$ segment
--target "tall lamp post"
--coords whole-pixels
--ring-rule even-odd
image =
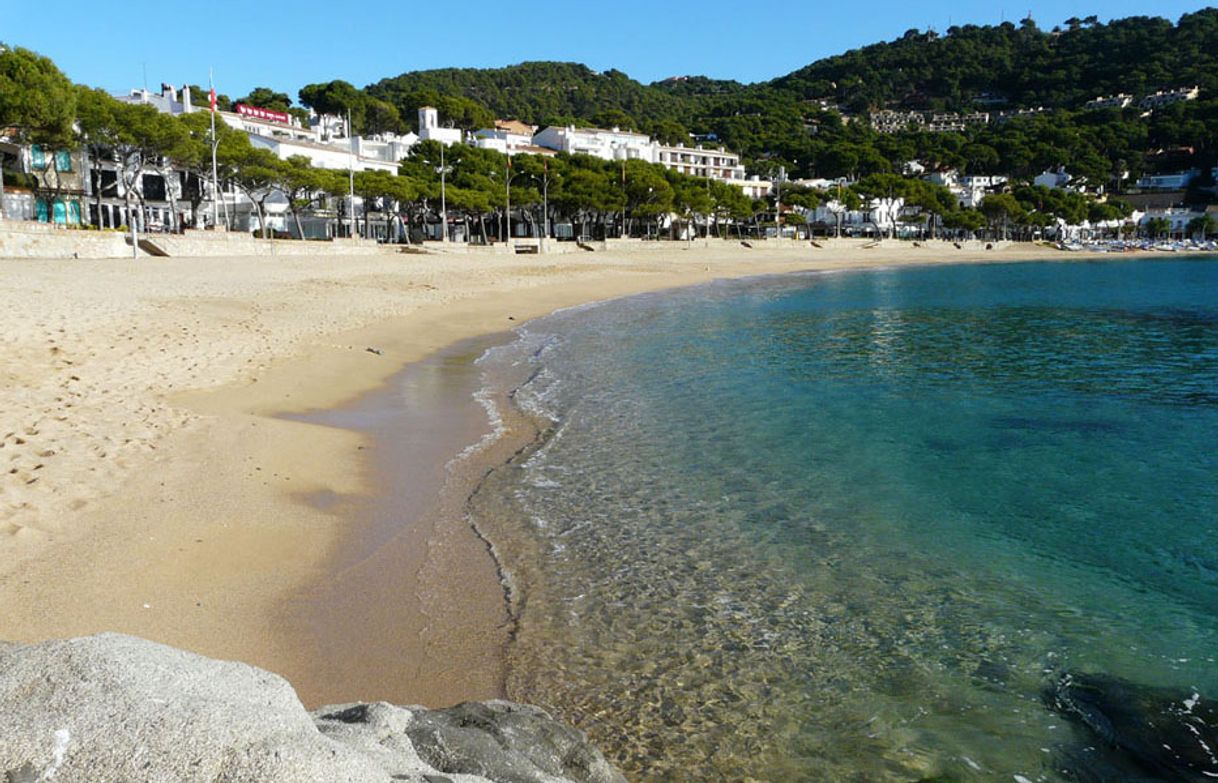
[[[545,253],[549,235],[548,206],[548,186],[550,179],[548,172],[548,163],[543,157],[543,174],[541,179],[543,187],[543,230],[540,242],[540,249]]]
[[[515,177],[526,173],[522,172],[514,175],[512,171],[511,157],[508,154],[505,171],[506,204],[505,225],[505,243],[510,241],[511,227],[511,209],[510,190],[511,182]]]
[[[781,228],[781,184],[785,178],[785,167],[779,166],[774,181],[775,185],[776,205],[776,212],[775,216],[776,222],[776,239],[782,239]]]
[[[441,143],[439,172],[441,177],[441,239],[442,243],[447,243],[448,239],[446,204],[446,170],[444,158],[444,153],[445,147]]]
[[[355,207],[354,164],[354,137],[352,132],[351,115],[350,109],[347,110],[347,129],[349,145],[349,208],[350,230],[350,238],[354,240],[356,236]]]

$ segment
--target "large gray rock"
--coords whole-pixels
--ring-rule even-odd
[[[539,708],[505,701],[468,702],[446,709],[408,711],[383,704],[369,705],[358,704],[327,708],[314,713],[322,732],[374,756],[380,748],[368,746],[375,741],[383,749],[388,743],[401,744],[411,758],[448,773],[469,775],[509,783],[555,783],[568,780],[592,783],[624,783],[624,777],[610,766],[600,752],[590,745],[582,732],[559,723]]]
[[[467,783],[502,781],[537,783],[616,783],[624,780],[578,732],[560,724],[538,709],[502,702],[466,704],[442,712],[380,704],[343,705],[308,714],[285,679],[245,664],[213,660],[129,636],[103,635],[31,645],[0,645],[0,783],[74,783],[187,782],[212,783],[313,781]]]

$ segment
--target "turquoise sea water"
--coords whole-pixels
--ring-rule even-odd
[[[688,780],[1062,780],[1066,749],[1088,743],[1078,728],[1045,708],[1042,691],[1064,670],[1218,695],[1218,262],[1174,258],[1163,261],[941,267],[768,278],[656,294],[560,313],[527,326],[515,342],[483,358],[490,383],[511,384],[517,405],[550,425],[538,443],[489,478],[472,506],[517,582],[520,619],[511,655],[510,696],[545,705],[589,732],[633,778]]]

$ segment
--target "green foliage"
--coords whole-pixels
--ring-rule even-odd
[[[19,138],[31,142],[62,148],[72,146],[74,139],[72,125],[75,116],[76,92],[73,85],[51,60],[27,49],[0,45],[0,129],[12,129]]]
[[[292,100],[287,94],[274,91],[265,87],[256,87],[248,95],[238,98],[235,102],[279,112],[288,112],[292,104]]]
[[[443,96],[462,97],[485,109],[491,117],[514,118],[533,124],[556,124],[556,118],[578,118],[586,122],[604,111],[619,111],[636,120],[680,119],[682,100],[661,90],[647,87],[614,70],[598,73],[581,64],[553,62],[528,62],[497,69],[453,68],[405,73],[396,77],[384,79],[368,87],[368,94],[395,104],[405,117],[419,106],[417,95],[429,92]],[[444,107],[436,105],[444,116]]]
[[[1218,231],[1218,222],[1210,214],[1205,214],[1190,220],[1187,227],[1188,231],[1191,235],[1200,237],[1203,240],[1207,239],[1210,235]]]
[[[1167,87],[1196,84],[1208,89],[1218,88],[1218,9],[1209,8],[1182,16],[1177,25],[1158,17],[1133,17],[1071,29],[1061,33],[1040,31],[1035,25],[954,26],[943,35],[910,31],[895,41],[871,45],[819,61],[770,83],[775,89],[807,99],[823,99],[864,109],[890,105],[931,109],[969,109],[984,97],[1003,99],[1011,106],[1077,107],[1094,96],[1121,92],[1144,93]]]
[[[345,116],[350,112],[353,126],[357,129],[363,128],[366,102],[365,94],[346,81],[335,80],[330,82],[308,85],[300,89],[298,94],[301,104],[310,107],[320,114]]]

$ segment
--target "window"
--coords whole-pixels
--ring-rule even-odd
[[[69,201],[67,205],[68,207],[68,221],[70,224],[77,225],[81,224],[81,211],[80,202],[76,201]]]
[[[31,146],[31,167],[36,170],[44,170],[47,166],[45,154],[40,145],[35,144]]]
[[[56,171],[61,172],[68,172],[72,171],[71,156],[69,150],[59,150],[55,152],[55,163]]]
[[[39,222],[45,223],[49,221],[49,212],[47,202],[43,199],[38,199],[35,204],[35,219]]]
[[[65,204],[62,200],[56,199],[53,204],[52,215],[53,213],[53,223],[61,225],[67,223],[67,209]]]

